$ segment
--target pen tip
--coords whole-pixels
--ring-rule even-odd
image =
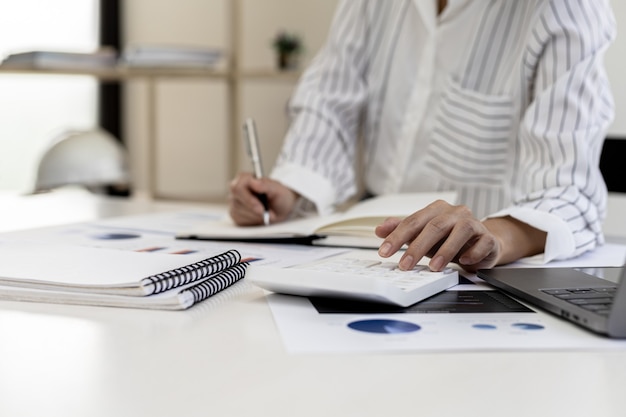
[[[266,225],[266,226],[270,224],[270,216],[268,211],[265,211],[263,217],[264,225]]]

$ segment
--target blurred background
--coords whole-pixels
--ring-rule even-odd
[[[101,142],[116,141],[127,154],[123,168],[128,170],[128,183],[115,192],[155,198],[196,201],[224,201],[228,183],[237,170],[249,169],[241,144],[241,125],[245,117],[254,117],[257,121],[266,171],[273,165],[287,127],[285,106],[300,73],[324,41],[337,0],[109,0],[0,0],[0,56],[34,50],[91,53],[106,45],[121,53],[130,47],[147,45],[208,48],[222,54],[210,71],[190,72],[171,67],[160,74],[119,72],[112,78],[97,71],[26,71],[0,70],[0,191],[26,193],[35,191],[39,166],[44,154],[68,132],[103,130],[107,135]],[[626,118],[622,116],[626,108],[626,36],[621,29],[621,22],[626,23],[626,3],[613,0],[613,5],[619,28],[618,40],[607,55],[606,62],[616,99],[617,116],[609,137],[618,140],[626,139]],[[276,49],[277,37],[285,34],[295,37],[300,44],[297,58],[288,69],[279,69]],[[92,160],[85,152],[80,158]],[[116,154],[109,145],[110,155]]]

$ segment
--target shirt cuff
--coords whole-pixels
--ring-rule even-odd
[[[554,260],[571,258],[575,251],[575,242],[571,231],[564,220],[553,214],[524,207],[509,207],[487,217],[489,218],[509,216],[547,233],[546,241],[543,253],[535,256],[524,258],[523,261],[529,263],[544,264]]]
[[[269,177],[279,182],[296,192],[301,196],[314,204],[317,210],[319,215],[327,215],[335,212],[335,193],[334,188],[328,180],[314,171],[292,163],[285,163],[274,168]]]

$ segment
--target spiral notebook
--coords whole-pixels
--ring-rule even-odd
[[[0,299],[4,300],[142,308],[165,309],[186,309],[235,283],[244,276],[247,265],[236,250],[230,250],[208,258],[196,255],[174,255],[145,253],[99,248],[47,244],[34,242],[0,240]]]

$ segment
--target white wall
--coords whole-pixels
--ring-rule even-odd
[[[228,119],[228,83],[223,80],[171,79],[158,82],[156,89],[158,126],[156,159],[158,167],[156,188],[159,196],[182,199],[215,200],[225,198],[232,173],[243,167],[233,167],[229,150],[233,145],[230,140],[240,141],[240,131],[231,136]],[[230,54],[230,0],[133,0],[124,2],[124,36],[126,44],[175,44],[220,47]],[[297,32],[303,36],[306,47],[303,63],[307,62],[324,40],[337,0],[240,0],[242,34],[240,65],[243,69],[274,69],[274,58],[270,39],[281,29]],[[284,115],[285,103],[291,92],[295,81],[280,80],[247,80],[240,85],[240,115],[256,117],[263,146],[262,150],[267,170],[274,161],[287,125]],[[125,136],[134,155],[144,155],[149,152],[148,146],[146,82],[132,81],[126,91],[126,117]],[[135,158],[133,163],[136,185],[140,192],[146,188],[149,174],[141,158]],[[247,162],[242,156],[238,161]]]
[[[65,76],[23,75],[3,73],[0,78],[0,112],[1,116],[0,131],[0,191],[24,193],[32,192],[35,187],[37,170],[41,157],[55,139],[65,131],[76,129],[93,129],[97,123],[97,81],[90,77]],[[32,50],[65,50],[83,52],[91,52],[98,47],[98,2],[81,0],[22,0],[0,2],[0,60],[9,54]]]

